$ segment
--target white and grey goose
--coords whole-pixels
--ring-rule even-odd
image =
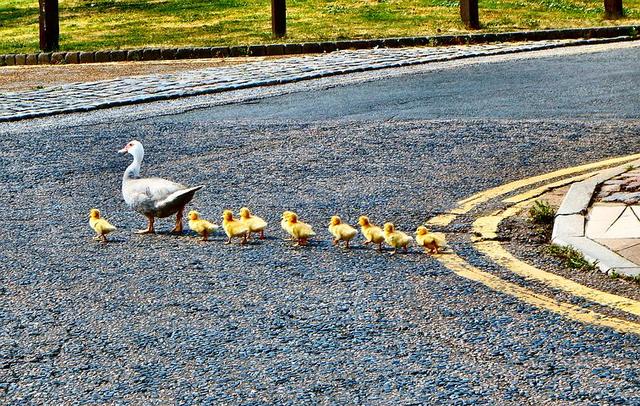
[[[144,148],[138,140],[132,140],[122,149],[117,152],[122,153],[130,153],[133,157],[133,161],[125,170],[122,181],[122,194],[125,201],[132,209],[146,216],[148,220],[148,229],[137,231],[141,234],[154,233],[154,219],[168,217],[176,213],[176,224],[172,232],[181,233],[183,229],[182,220],[185,205],[191,201],[196,192],[205,186],[188,187],[162,178],[139,178],[141,165],[144,157]]]

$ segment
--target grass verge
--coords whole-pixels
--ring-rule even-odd
[[[572,247],[568,246],[561,246],[553,244],[546,247],[547,253],[561,261],[565,268],[581,271],[593,271],[597,269],[596,263],[592,263],[585,258],[583,254]]]
[[[269,1],[252,0],[60,0],[61,50],[76,50],[122,49],[146,46],[211,46],[274,42],[271,36]],[[289,0],[287,4],[288,36],[285,40],[292,42],[402,36],[428,35],[466,32],[459,18],[458,2],[454,0]],[[480,0],[481,31],[498,31],[593,26],[640,23],[640,0],[625,0],[626,18],[613,22],[603,20],[603,2],[590,0]],[[34,52],[38,50],[38,0],[5,0],[0,3],[0,53]]]

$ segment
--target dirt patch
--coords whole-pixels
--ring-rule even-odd
[[[280,59],[285,57],[280,56],[276,57],[246,57],[211,59],[135,62],[123,62],[69,65],[45,65],[0,67],[0,91],[20,91],[31,90],[70,83],[88,82],[154,74],[166,74],[215,67],[231,66],[269,59]]]

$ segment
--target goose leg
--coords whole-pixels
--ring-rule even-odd
[[[136,234],[151,234],[155,233],[154,224],[154,217],[150,215],[147,215],[148,222],[148,226],[147,229],[137,231]]]
[[[171,232],[171,233],[180,234],[183,232],[183,225],[182,220],[183,216],[184,206],[180,208],[176,214],[176,223],[174,228]]]

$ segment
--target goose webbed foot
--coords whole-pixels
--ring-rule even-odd
[[[148,221],[148,225],[147,229],[139,230],[134,233],[138,234],[153,234],[155,233],[154,224],[154,217],[150,216],[147,216]]]
[[[171,232],[171,234],[182,234],[183,230],[183,225],[182,220],[184,208],[183,206],[176,214],[176,222],[175,226]]]

